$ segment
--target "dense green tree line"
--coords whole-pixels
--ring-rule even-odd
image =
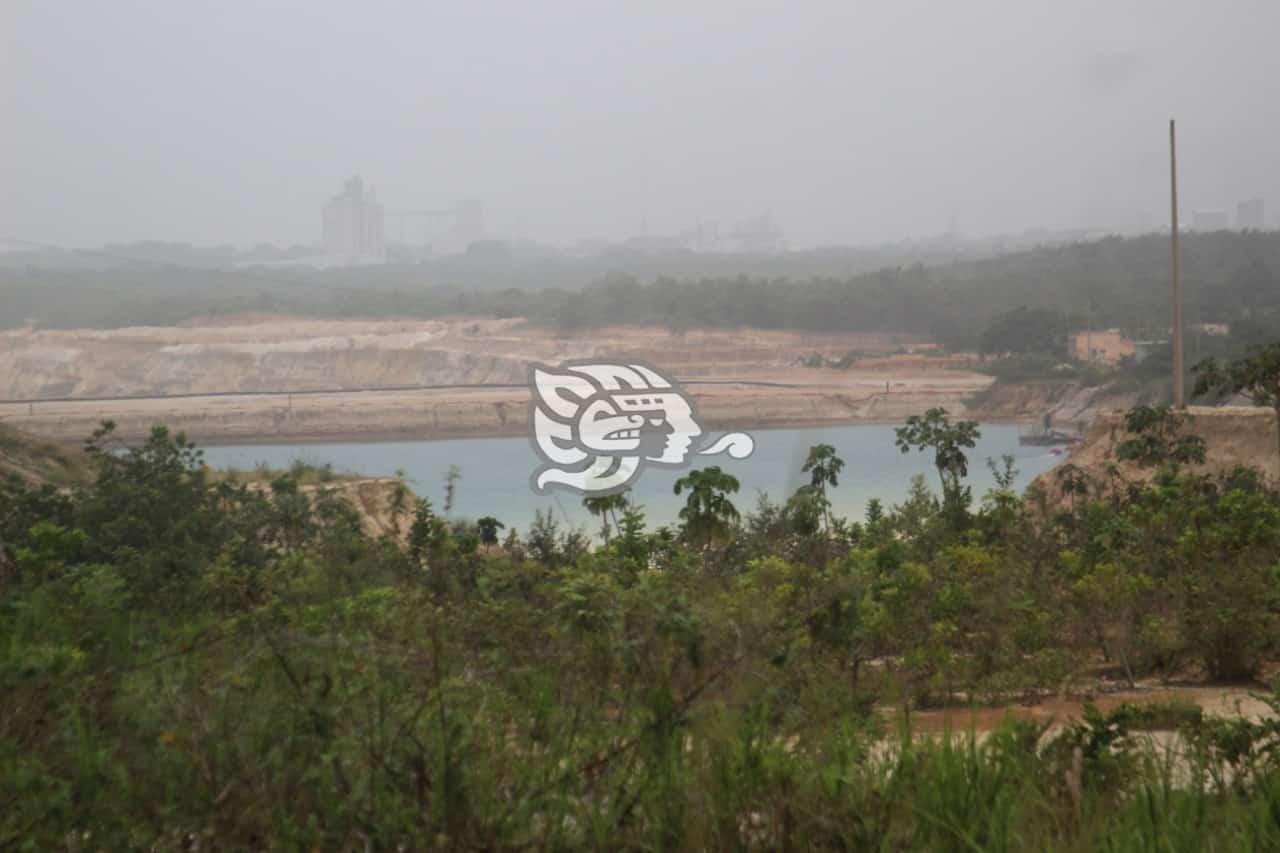
[[[486,268],[484,259],[462,260],[425,267],[398,265],[321,270],[299,268],[234,270],[136,264],[81,270],[43,266],[0,268],[0,318],[11,327],[31,318],[55,327],[171,324],[206,314],[275,311],[330,317],[428,317],[467,312],[525,317],[566,331],[619,322],[673,326],[743,326],[830,331],[895,331],[932,335],[952,347],[1014,353],[1052,344],[1060,350],[1068,329],[1119,326],[1141,336],[1162,337],[1167,326],[1168,239],[1153,235],[1030,250],[979,261],[897,265],[870,272],[814,262],[808,253],[795,253],[771,259],[724,257],[705,269],[696,255],[657,269],[602,262],[586,275],[565,273],[548,259],[525,259],[511,268],[528,277],[488,278],[475,271]],[[1274,327],[1280,304],[1280,233],[1264,232],[1189,234],[1183,242],[1183,274],[1189,323],[1227,321]],[[1007,320],[1001,332],[999,317],[1018,308],[1029,314]],[[1031,320],[1038,335],[1026,334]]]
[[[917,740],[892,734],[891,713],[1039,697],[1094,686],[1100,671],[1122,681],[1150,675],[1251,678],[1280,652],[1280,493],[1247,468],[1212,478],[1189,471],[1198,454],[1176,414],[1152,408],[1132,412],[1120,461],[1143,465],[1143,477],[1060,469],[1052,492],[1014,493],[1009,461],[995,467],[998,487],[975,501],[964,484],[975,427],[935,409],[899,430],[902,450],[933,453],[944,498],[918,480],[902,505],[872,505],[861,522],[832,516],[829,495],[859,467],[831,445],[816,446],[804,463],[812,481],[784,501],[737,507],[737,480],[717,468],[690,472],[676,488],[688,501],[678,526],[653,529],[626,495],[590,505],[610,532],[597,544],[543,516],[527,531],[502,530],[499,519],[449,523],[402,488],[388,498],[392,534],[367,536],[355,511],[324,484],[306,490],[287,472],[260,486],[209,476],[195,447],[159,428],[142,447],[116,448],[106,427],[89,441],[94,476],[69,490],[4,480],[0,502],[0,848],[304,849],[1268,849],[1280,844],[1280,723],[1214,720],[1181,706],[1092,713],[1054,733],[1032,724],[1010,724],[985,740]],[[1178,724],[1186,750],[1173,764],[1143,747],[1136,729]]]

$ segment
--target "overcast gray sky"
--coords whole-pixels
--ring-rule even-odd
[[[78,245],[149,238],[209,243],[316,242],[321,205],[350,173],[360,172],[391,210],[480,198],[495,233],[558,243],[677,230],[702,220],[727,223],[769,210],[795,245],[874,242],[944,232],[952,216],[967,235],[1033,227],[1155,227],[1167,218],[1167,119],[1178,117],[1184,217],[1197,207],[1229,208],[1250,195],[1266,196],[1272,223],[1280,207],[1280,2],[1269,0],[865,2],[448,2],[63,2],[0,0],[0,235]]]

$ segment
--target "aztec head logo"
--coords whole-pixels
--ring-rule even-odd
[[[671,468],[686,465],[696,439],[704,435],[693,405],[679,386],[647,365],[635,363],[568,362],[557,368],[534,364],[530,369],[532,443],[544,463],[532,476],[533,489],[541,494],[556,484],[591,497],[619,492],[635,481],[647,463]],[[726,434],[709,447],[695,451],[702,456],[727,451],[732,458],[745,459],[754,449],[753,439],[745,433]]]

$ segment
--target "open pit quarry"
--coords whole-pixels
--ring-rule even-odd
[[[569,333],[535,327],[519,319],[361,320],[331,321],[257,316],[203,321],[182,326],[58,330],[23,328],[0,333],[0,421],[50,440],[79,443],[104,419],[115,421],[120,438],[136,442],[161,423],[201,443],[396,440],[523,435],[527,427],[529,396],[524,385],[529,364],[588,358],[648,361],[685,384],[710,429],[734,429],[897,421],[937,404],[963,415],[967,399],[991,384],[991,377],[965,369],[962,361],[932,356],[921,340],[904,335],[828,334],[732,329],[674,331],[651,327],[616,327]],[[848,368],[802,366],[839,360],[855,354]]]

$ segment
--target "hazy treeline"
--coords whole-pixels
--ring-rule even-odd
[[[467,312],[521,317],[565,329],[621,322],[692,326],[747,326],[828,331],[904,331],[931,335],[956,348],[980,347],[982,331],[1001,313],[1019,306],[1057,311],[1065,328],[1119,326],[1139,335],[1162,336],[1166,324],[1169,257],[1167,236],[1149,235],[1030,250],[982,260],[886,267],[873,272],[839,271],[847,262],[838,250],[750,258],[691,254],[585,260],[510,256],[499,246],[423,265],[390,265],[321,270],[293,267],[231,269],[151,264],[114,264],[79,270],[38,265],[0,269],[0,322],[11,327],[29,318],[52,327],[170,324],[205,315],[264,310],[327,317],[429,317]],[[1188,323],[1264,318],[1280,306],[1280,232],[1220,232],[1187,235],[1182,246]]]
[[[714,277],[744,274],[768,277],[847,276],[893,266],[916,263],[935,264],[977,259],[1045,246],[1061,245],[1086,239],[1080,232],[1031,231],[1024,234],[978,238],[944,236],[869,246],[832,246],[784,252],[696,252],[688,248],[622,243],[592,247],[581,252],[565,252],[530,243],[483,239],[472,244],[462,254],[420,257],[423,248],[392,243],[387,252],[392,265],[416,268],[418,276],[453,278],[456,285],[469,288],[517,287],[535,289],[554,286],[579,287],[610,273],[624,273],[647,279],[666,275],[676,277]],[[81,250],[17,242],[12,245],[27,247],[0,255],[0,269],[27,268],[96,270],[141,262],[183,267],[226,268],[235,265],[282,264],[314,258],[320,250],[315,246],[262,244],[243,250],[231,245],[200,246],[162,241],[106,244],[99,250]]]

